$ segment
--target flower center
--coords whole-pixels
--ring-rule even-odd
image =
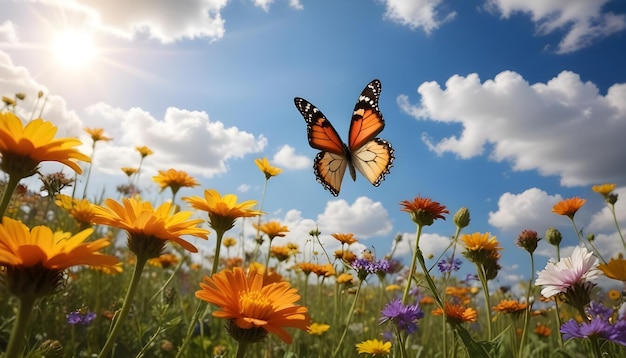
[[[268,317],[272,310],[272,302],[265,296],[261,292],[257,291],[252,291],[241,294],[239,302],[243,315],[247,317],[261,319]]]

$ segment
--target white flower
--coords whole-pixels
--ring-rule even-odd
[[[547,298],[551,297],[560,293],[563,293],[576,284],[582,284],[596,280],[602,273],[596,266],[598,262],[597,258],[583,246],[576,246],[570,257],[562,258],[558,263],[549,262],[543,271],[537,272],[538,277],[535,282],[535,285],[542,286],[541,294]]]

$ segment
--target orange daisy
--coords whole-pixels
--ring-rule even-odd
[[[255,159],[255,162],[259,169],[265,174],[266,180],[269,180],[270,178],[279,174],[282,172],[282,169],[275,167],[271,165],[266,157],[265,157],[261,159]]]
[[[405,200],[399,204],[403,207],[401,210],[409,213],[413,221],[420,226],[430,226],[437,219],[441,219],[445,220],[443,214],[447,214],[450,212],[443,205],[428,198],[425,198],[418,196],[411,201]]]
[[[98,141],[110,141],[113,139],[104,135],[104,129],[102,128],[84,128],[84,131],[88,134],[89,134],[91,138],[94,143]]]
[[[220,307],[220,310],[212,312],[214,317],[230,320],[229,333],[238,341],[245,338],[251,339],[249,343],[262,339],[269,333],[273,333],[286,343],[290,344],[293,340],[286,328],[295,328],[307,331],[310,323],[310,318],[307,307],[295,304],[300,298],[296,289],[291,287],[288,281],[276,282],[263,286],[263,275],[253,272],[246,274],[244,270],[240,268],[221,271],[211,277],[204,276],[203,283],[200,283],[201,290],[196,292],[196,297]],[[247,333],[258,334],[252,337]],[[258,332],[259,328],[266,332]]]
[[[159,175],[153,176],[153,181],[159,185],[161,192],[169,187],[172,191],[174,195],[178,192],[181,187],[194,187],[200,185],[198,181],[194,178],[190,176],[184,171],[180,171],[173,169],[168,169],[167,171],[161,170],[158,171]]]
[[[154,152],[149,148],[145,146],[137,146],[136,149],[140,154],[142,158],[144,158],[150,155],[154,154]]]
[[[609,194],[613,192],[617,184],[613,183],[612,184],[608,184],[596,185],[592,186],[592,191],[593,191],[600,194],[604,197],[608,196]]]
[[[527,307],[527,303],[521,303],[516,300],[501,300],[498,305],[493,307],[493,310],[502,313],[507,313],[518,314],[524,311]]]
[[[254,227],[269,236],[270,241],[277,237],[282,237],[286,236],[285,232],[289,232],[288,227],[281,224],[277,221],[270,221],[259,225],[253,222]]]
[[[451,304],[447,301],[445,304],[445,310],[446,318],[447,322],[453,325],[457,325],[466,322],[475,322],[477,319],[477,312],[473,309],[469,307],[465,307],[461,305],[455,304]],[[442,315],[443,311],[439,306],[431,313],[434,315]]]
[[[585,204],[586,200],[578,197],[572,197],[574,198],[569,198],[561,201],[557,203],[553,206],[552,212],[560,215],[567,216],[572,219],[577,211]]]
[[[343,244],[351,245],[352,244],[357,242],[358,240],[355,238],[353,233],[335,233],[330,235],[333,236],[333,237]]]
[[[237,218],[244,217],[254,217],[262,214],[261,211],[252,209],[258,203],[254,200],[250,200],[239,203],[237,201],[237,196],[233,194],[227,194],[222,197],[219,192],[213,189],[208,189],[204,191],[204,197],[193,196],[181,198],[186,201],[195,209],[208,212],[209,220],[210,225],[217,231],[225,232],[231,229],[234,225]]]
[[[612,258],[608,263],[604,264],[598,264],[597,268],[603,272],[606,277],[617,280],[626,282],[626,260],[621,256],[617,258]]]

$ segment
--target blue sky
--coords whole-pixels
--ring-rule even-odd
[[[23,117],[29,118],[39,89],[49,97],[43,116],[59,126],[59,135],[81,137],[89,154],[90,142],[81,128],[100,127],[115,141],[97,144],[90,188],[94,196],[102,190],[115,197],[115,186],[127,182],[120,168],[139,165],[135,146],[146,145],[156,153],[145,160],[140,179],[145,198],[158,201],[168,200],[168,193],[160,194],[150,179],[160,169],[185,170],[200,181],[203,188],[183,189],[179,196],[199,195],[205,187],[236,194],[243,200],[261,198],[264,178],[254,164],[254,158],[266,157],[285,172],[270,180],[263,208],[269,219],[282,221],[292,231],[284,240],[297,241],[305,249],[309,230],[318,226],[329,251],[337,247],[328,234],[353,231],[361,244],[355,251],[368,247],[380,256],[390,251],[392,240],[399,233],[405,237],[397,253],[406,253],[416,228],[398,203],[421,194],[449,207],[450,217],[426,229],[421,245],[425,252],[439,254],[454,231],[451,215],[462,206],[469,207],[473,221],[465,233],[490,231],[503,243],[502,272],[496,284],[511,285],[529,274],[527,254],[513,244],[522,229],[533,229],[541,234],[552,225],[564,232],[564,247],[578,242],[568,219],[549,212],[556,201],[579,195],[589,200],[576,217],[578,226],[596,234],[599,249],[608,257],[623,249],[601,197],[590,190],[591,184],[616,183],[622,197],[626,196],[626,140],[626,4],[620,1],[500,0],[476,1],[419,0],[342,1],[200,0],[168,1],[3,1],[0,17],[0,88],[6,97],[21,91],[29,96],[20,105]],[[360,176],[354,184],[347,176],[337,199],[315,181],[311,163],[317,151],[308,146],[305,123],[293,104],[293,96],[303,97],[321,109],[345,139],[352,110],[362,88],[375,77],[382,81],[380,107],[387,124],[380,136],[393,144],[397,158],[386,180],[376,189]],[[60,59],[53,43],[64,30],[77,31],[92,42],[95,54],[80,63]],[[539,245],[537,269],[541,269],[554,250],[544,242]],[[619,223],[626,223],[626,207],[622,199],[617,205]],[[213,248],[213,240],[203,249],[207,253]]]

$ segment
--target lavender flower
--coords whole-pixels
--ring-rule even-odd
[[[443,259],[437,263],[438,266],[441,273],[448,273],[455,272],[459,270],[462,263],[462,261],[458,258],[456,258],[453,256],[445,259]]]
[[[380,260],[375,262],[364,258],[360,258],[353,261],[351,266],[357,271],[357,275],[360,280],[364,280],[369,274],[376,274],[380,272],[386,272],[390,267],[389,261],[385,259]]]
[[[403,330],[410,334],[411,334],[417,330],[417,320],[424,317],[424,312],[416,305],[412,305],[404,306],[400,299],[396,299],[385,306],[385,307],[381,312],[382,316],[379,320],[379,325],[388,322],[392,322],[397,326],[398,330]]]
[[[67,320],[68,324],[73,325],[81,324],[84,325],[89,325],[96,317],[96,313],[92,312],[82,313],[80,310],[76,310],[66,315]]]

